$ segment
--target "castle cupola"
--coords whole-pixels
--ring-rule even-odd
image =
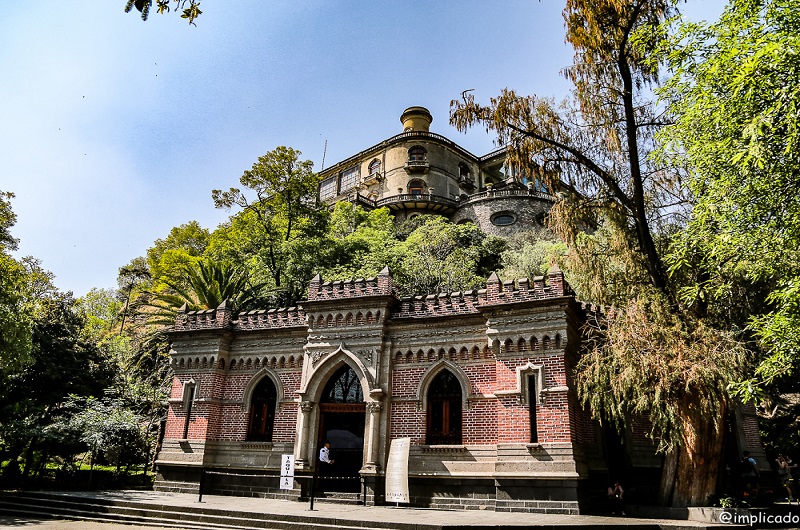
[[[429,132],[430,126],[433,120],[433,118],[428,109],[420,106],[413,106],[406,109],[402,114],[400,119],[403,125],[404,132],[413,131],[418,131]]]

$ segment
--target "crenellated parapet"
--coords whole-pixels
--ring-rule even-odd
[[[542,276],[529,279],[502,282],[495,272],[490,276],[485,289],[403,298],[398,312],[392,315],[396,318],[423,318],[472,314],[476,314],[486,307],[557,298],[573,294],[560,269],[555,265],[548,273],[547,277]]]
[[[546,276],[502,282],[495,272],[489,277],[485,289],[448,293],[422,295],[400,299],[399,307],[391,312],[390,318],[422,318],[476,314],[488,307],[557,298],[573,294],[560,269],[553,267]],[[333,314],[308,315],[302,306],[241,312],[235,320],[226,301],[214,310],[189,311],[185,304],[179,311],[173,332],[217,329],[258,330],[308,327],[310,317],[312,327],[325,327],[370,324],[376,323],[381,312],[368,311]],[[395,297],[393,281],[387,267],[376,278],[329,282],[323,283],[319,274],[309,283],[308,302],[332,301],[380,296]]]
[[[481,293],[486,290],[468,290],[470,291],[415,296],[401,299],[400,310],[392,316],[399,318],[425,318],[433,316],[456,315],[476,314],[480,312],[478,308]]]
[[[179,309],[173,331],[187,331],[202,330],[223,329],[231,326],[232,316],[232,312],[225,299],[216,309],[212,309],[195,311],[190,311],[186,303]]]
[[[480,298],[479,305],[483,306],[522,302],[568,296],[573,294],[572,290],[564,278],[563,272],[555,265],[549,271],[546,278],[542,276],[534,277],[532,281],[526,278],[515,281],[511,280],[502,282],[495,272],[487,280],[487,288],[478,292],[485,295]]]
[[[263,310],[255,310],[240,313],[234,321],[232,312],[228,306],[226,300],[215,309],[190,311],[186,304],[179,309],[173,332],[227,329],[246,330],[276,329],[306,326],[306,315],[301,307],[294,307]]]
[[[308,301],[334,300],[372,296],[394,296],[394,284],[387,266],[381,271],[377,277],[343,281],[323,282],[321,275],[317,274],[310,282],[308,293]]]
[[[236,329],[245,330],[255,330],[279,328],[306,327],[306,315],[302,308],[298,307],[290,307],[288,308],[283,308],[264,310],[256,310],[240,313],[235,324]]]

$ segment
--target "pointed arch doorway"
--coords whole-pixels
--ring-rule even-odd
[[[336,462],[332,465],[320,468],[337,477],[354,477],[346,480],[321,478],[320,486],[323,491],[342,492],[360,492],[359,472],[363,463],[366,409],[361,382],[353,368],[346,364],[334,372],[325,387],[320,398],[320,422],[318,432],[318,451],[328,440],[331,444],[331,458]]]

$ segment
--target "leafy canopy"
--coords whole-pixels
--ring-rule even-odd
[[[800,4],[787,0],[737,0],[730,3],[716,24],[686,24],[666,45],[664,53],[675,75],[661,92],[677,121],[662,132],[666,155],[691,168],[690,188],[696,203],[688,227],[676,235],[671,265],[674,275],[696,266],[708,272],[705,281],[685,287],[681,293],[687,304],[702,300],[726,300],[743,284],[748,291],[764,286],[772,292],[767,299],[769,307],[747,304],[759,314],[749,322],[767,353],[753,380],[740,387],[745,395],[752,395],[760,385],[790,379],[800,366],[800,283],[800,203],[796,200],[800,181],[800,49]]]

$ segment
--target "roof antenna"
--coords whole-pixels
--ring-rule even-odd
[[[324,170],[325,159],[326,155],[327,147],[327,139],[325,139],[323,153],[322,162],[320,171]]]

